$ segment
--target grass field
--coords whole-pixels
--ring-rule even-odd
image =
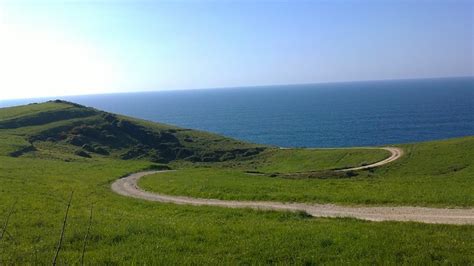
[[[348,219],[312,218],[303,213],[292,213],[171,205],[128,198],[112,193],[109,185],[121,176],[157,165],[146,158],[123,160],[113,154],[109,156],[91,153],[91,158],[77,156],[71,151],[78,148],[66,142],[42,141],[32,142],[36,150],[13,158],[7,154],[29,145],[28,136],[37,134],[38,127],[51,128],[56,121],[41,125],[0,130],[0,265],[20,264],[51,264],[59,240],[69,194],[74,191],[61,250],[57,261],[61,264],[80,264],[84,240],[89,222],[89,211],[93,204],[93,218],[84,256],[85,264],[306,264],[447,264],[468,265],[474,263],[473,226],[438,225],[392,222],[371,222]],[[180,182],[189,189],[181,193],[209,193],[201,195],[240,198],[251,197],[252,192],[261,200],[265,194],[281,199],[298,198],[297,194],[306,189],[307,195],[298,199],[302,201],[334,201],[343,203],[440,205],[472,206],[472,163],[473,137],[438,142],[404,145],[407,155],[395,163],[354,177],[323,179],[306,179],[246,175],[242,173],[247,167],[254,170],[286,173],[296,171],[297,162],[285,162],[286,166],[279,168],[271,168],[272,164],[286,159],[272,154],[268,160],[267,150],[258,155],[221,162],[192,163],[188,161],[172,163],[168,166],[186,168],[169,175],[158,175],[144,179],[142,186],[161,191],[164,180],[168,179],[169,190],[181,188]],[[381,155],[353,154],[352,150],[343,164],[352,163],[359,164],[374,160]],[[40,105],[34,105],[30,111],[9,109],[6,115],[0,108],[0,118],[19,117],[43,110]],[[213,151],[219,150],[219,143],[231,142],[236,148],[238,142],[221,140],[217,136],[191,132],[191,136],[197,136],[215,144]],[[325,171],[332,166],[322,160],[314,167],[308,164],[304,171]],[[191,178],[187,180],[182,173],[209,173],[209,181]],[[326,198],[312,195],[306,182],[323,186],[318,193],[326,193]],[[227,170],[235,177],[222,176],[224,165],[234,165],[234,169]],[[309,154],[302,155],[328,159],[332,156]],[[364,196],[361,191],[371,188],[371,192]],[[206,142],[193,141],[188,147]],[[55,105],[48,104],[45,108],[56,109]],[[415,196],[400,192],[407,189]],[[264,192],[251,187],[269,190]],[[287,191],[290,186],[295,189]]]
[[[444,206],[474,206],[474,137],[468,137],[449,140],[406,145],[402,145],[406,154],[399,160],[381,168],[359,172],[359,175],[348,178],[302,178],[287,176],[251,175],[240,169],[204,168],[185,169],[173,172],[162,173],[144,177],[140,182],[140,186],[147,190],[159,192],[166,194],[190,196],[208,198],[252,200],[274,200],[283,201],[358,204],[393,205]],[[324,156],[324,161],[319,165],[315,155],[315,170],[320,165],[324,165],[331,160]],[[264,169],[278,169],[263,165]],[[296,166],[296,160],[296,156],[292,160]],[[278,159],[272,162],[278,165]],[[331,152],[323,149],[324,153]],[[289,167],[283,167],[286,171]],[[260,169],[258,165],[253,166]]]
[[[318,219],[299,214],[237,210],[207,207],[190,207],[156,203],[122,197],[111,192],[109,188],[111,182],[119,176],[147,167],[147,163],[133,161],[103,160],[67,163],[60,161],[37,159],[0,157],[0,199],[0,212],[3,222],[13,202],[18,201],[7,229],[11,236],[5,236],[0,243],[0,264],[51,263],[59,236],[69,193],[74,190],[72,205],[66,229],[63,249],[60,255],[60,262],[70,264],[79,262],[83,241],[87,228],[90,204],[94,204],[92,229],[85,257],[86,263],[142,263],[155,264],[208,263],[212,264],[245,263],[345,263],[447,263],[468,264],[474,260],[473,255],[472,226],[453,226],[387,222],[381,223],[367,222],[349,219]]]
[[[391,154],[387,150],[376,149],[302,149],[294,148],[296,149],[268,149],[258,155],[248,159],[235,162],[231,165],[225,163],[221,166],[225,168],[233,168],[266,173],[280,173],[284,174],[289,173],[306,172],[330,170],[337,169],[355,167],[369,164],[383,160]]]

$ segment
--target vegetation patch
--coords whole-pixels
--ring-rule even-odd
[[[183,160],[194,162],[213,162],[224,161],[254,156],[267,148],[260,145],[254,145],[207,133],[156,124],[152,125],[148,122],[116,115],[79,105],[58,100],[46,103],[44,111],[39,108],[44,104],[35,105],[32,112],[14,112],[16,108],[25,109],[25,107],[6,108],[1,110],[8,113],[21,114],[14,117],[0,120],[0,129],[7,129],[6,134],[10,132],[17,135],[22,134],[32,147],[38,142],[48,141],[53,143],[66,144],[80,148],[85,152],[73,153],[82,157],[87,157],[85,151],[89,155],[94,154],[104,156],[111,156],[125,160],[136,159],[145,159],[153,162],[162,163]],[[10,154],[17,157],[36,150],[32,148],[22,148]],[[52,108],[56,103],[59,108]],[[212,141],[213,145],[207,145]]]
[[[291,149],[282,149],[270,148],[253,157],[247,157],[233,164],[224,164],[225,167],[237,168],[241,168],[245,170],[266,173],[289,174],[300,173],[310,175],[311,172],[317,177],[322,171],[331,172],[335,172],[332,170],[361,166],[377,162],[386,158],[391,155],[388,151],[379,149],[359,149],[355,148],[345,149],[303,149],[299,148]]]
[[[61,101],[47,103],[0,109],[0,122],[5,122],[0,130],[0,265],[36,265],[51,264],[55,256],[57,264],[111,265],[120,264],[145,264],[154,265],[199,264],[229,265],[240,264],[416,264],[443,264],[470,265],[474,262],[472,234],[474,227],[470,225],[461,226],[390,222],[379,223],[347,219],[312,218],[302,211],[297,213],[173,205],[128,198],[111,192],[110,186],[117,178],[146,169],[157,170],[180,169],[143,178],[140,187],[175,195],[188,195],[209,198],[324,202],[350,204],[385,205],[474,206],[473,162],[474,138],[470,137],[442,141],[403,145],[406,155],[395,162],[381,168],[358,172],[357,176],[349,178],[304,177],[297,175],[328,174],[333,168],[369,163],[385,156],[374,151],[359,152],[342,150],[309,152],[302,150],[281,151],[269,147],[242,142],[213,134],[124,117]],[[59,112],[61,119],[46,119],[43,113],[31,122],[37,113]],[[69,110],[86,109],[84,116]]]
[[[30,145],[23,148],[17,150],[8,154],[13,157],[18,157],[26,153],[38,150],[32,145]]]

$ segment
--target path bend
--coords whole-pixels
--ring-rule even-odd
[[[426,223],[455,224],[474,224],[474,209],[450,209],[436,208],[414,207],[359,207],[343,206],[331,204],[317,204],[291,203],[264,201],[241,201],[210,199],[196,198],[181,196],[164,195],[145,191],[138,187],[137,183],[140,178],[147,175],[166,172],[167,171],[147,171],[145,172],[138,172],[117,180],[112,185],[112,190],[117,193],[124,196],[151,201],[183,205],[206,206],[216,206],[230,208],[249,208],[262,210],[295,211],[303,211],[314,217],[348,217],[372,221],[410,221]]]
[[[145,191],[137,186],[138,180],[142,177],[148,175],[166,172],[169,171],[145,171],[132,174],[117,180],[111,186],[112,190],[121,195],[129,197],[151,201],[184,205],[205,206],[216,206],[230,208],[249,208],[262,210],[295,211],[303,211],[314,217],[347,217],[372,221],[409,221],[425,223],[448,224],[474,224],[474,209],[434,208],[404,206],[392,207],[378,207],[346,206],[331,204],[321,204],[291,203],[267,201],[245,201],[227,200],[196,198],[181,196],[175,196],[149,192]],[[372,168],[387,164],[396,160],[402,156],[403,152],[400,148],[390,147],[383,147],[387,150],[391,152],[391,156],[379,162],[364,166],[337,170],[340,171],[352,171]]]
[[[378,162],[362,166],[349,168],[342,169],[336,170],[339,171],[352,171],[369,169],[385,165],[398,159],[403,155],[403,149],[396,147],[383,147],[379,148],[361,148],[364,149],[381,149],[389,151],[391,155],[387,158]]]

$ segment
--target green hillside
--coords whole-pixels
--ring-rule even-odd
[[[15,157],[29,155],[67,158],[71,160],[78,156],[88,158],[96,156],[110,156],[123,159],[139,159],[143,158],[154,162],[163,163],[179,160],[195,162],[209,162],[222,161],[255,155],[266,149],[261,145],[255,145],[208,133],[140,120],[105,112],[75,104],[58,100],[41,104],[32,104],[25,106],[0,109],[0,132],[4,141],[0,151]]]
[[[294,213],[188,206],[151,202],[118,195],[110,189],[111,183],[125,175],[146,169],[173,168],[179,171],[146,177],[141,185],[147,189],[182,195],[243,199],[279,199],[376,205],[415,205],[472,206],[474,137],[432,142],[400,145],[407,154],[399,160],[374,170],[335,174],[334,169],[371,163],[387,156],[386,151],[363,149],[314,150],[295,149],[287,150],[242,142],[213,134],[130,118],[62,101],[0,109],[0,265],[38,265],[51,264],[59,243],[70,195],[73,194],[57,264],[114,265],[130,264],[167,265],[199,264],[214,265],[256,264],[303,265],[332,264],[441,264],[470,265],[474,263],[472,234],[474,229],[472,225],[442,225],[405,222],[371,222],[352,219],[313,218],[304,213]]]

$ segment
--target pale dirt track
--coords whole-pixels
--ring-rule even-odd
[[[389,157],[381,161],[371,164],[363,166],[350,168],[342,169],[336,171],[352,171],[368,169],[377,167],[385,165],[398,159],[403,155],[403,151],[401,148],[393,147],[381,147],[380,149],[386,150],[390,152],[391,154]],[[372,148],[364,148],[367,149],[374,149]]]
[[[248,208],[264,210],[295,211],[303,211],[315,217],[348,217],[372,221],[410,221],[426,223],[455,224],[474,224],[474,209],[450,209],[436,208],[414,207],[354,207],[329,204],[316,204],[294,203],[255,201],[238,201],[211,199],[194,198],[190,197],[165,195],[145,191],[139,188],[137,183],[140,178],[146,175],[161,173],[167,171],[147,171],[132,174],[114,182],[111,187],[113,191],[121,195],[141,199],[152,201],[184,205],[207,206],[215,206],[231,208]],[[341,171],[348,171],[366,169],[383,165],[398,159],[403,153],[401,149],[397,148],[383,148],[390,151],[391,155],[389,158],[373,164],[360,167],[338,170]]]

